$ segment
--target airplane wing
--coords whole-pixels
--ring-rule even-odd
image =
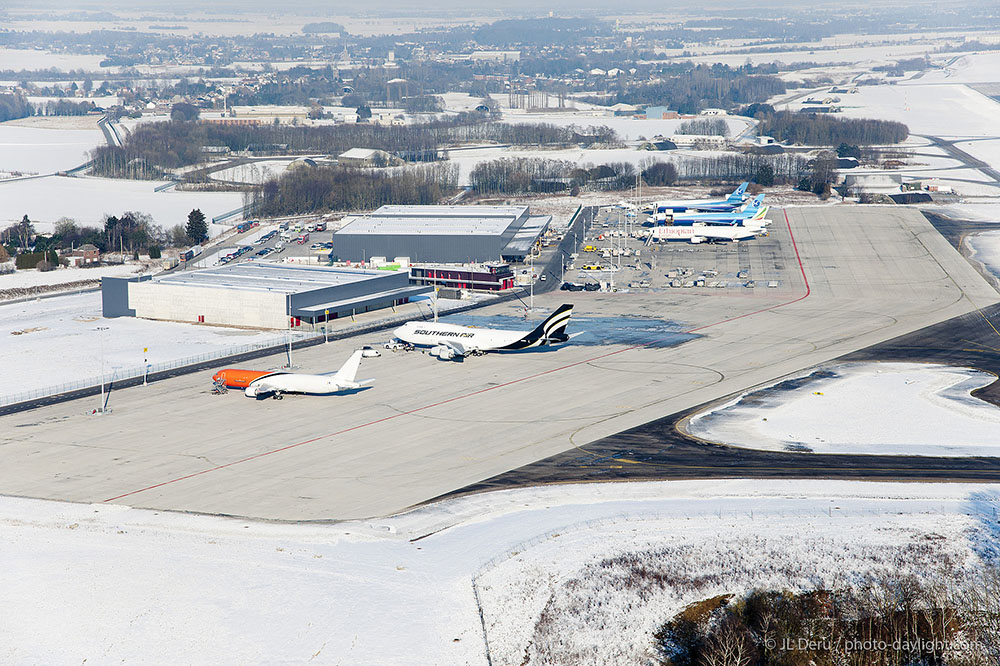
[[[457,356],[465,356],[476,350],[473,348],[468,348],[456,341],[446,340],[439,343],[441,345],[450,348]]]
[[[249,397],[260,398],[276,393],[281,390],[280,387],[270,383],[264,382],[254,382],[245,389],[245,395]]]

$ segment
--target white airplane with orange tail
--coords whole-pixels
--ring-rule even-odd
[[[363,385],[375,381],[371,379],[354,381],[364,351],[359,350],[354,352],[345,364],[337,372],[322,374],[305,374],[276,371],[258,371],[230,368],[221,370],[213,375],[213,381],[219,386],[244,389],[245,396],[259,399],[269,397],[280,399],[287,393],[294,393],[316,395],[328,395],[361,388]]]

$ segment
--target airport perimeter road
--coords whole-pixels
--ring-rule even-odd
[[[734,256],[754,274],[781,271],[780,289],[662,289],[639,293],[558,292],[536,296],[536,307],[549,308],[570,300],[580,316],[640,315],[678,320],[699,337],[676,347],[571,345],[558,350],[442,362],[420,353],[387,354],[365,361],[359,376],[377,378],[374,387],[349,396],[253,401],[238,393],[210,396],[210,371],[116,392],[110,402],[115,412],[102,418],[83,414],[89,405],[73,401],[0,418],[0,492],[7,494],[291,520],[340,519],[385,515],[567,450],[997,302],[999,296],[919,213],[908,208],[829,207],[774,212],[771,236],[727,256],[715,245],[684,253],[686,264]],[[294,359],[304,372],[324,372],[337,368],[354,347],[386,339],[382,333],[303,350]],[[520,304],[505,303],[482,309],[483,314],[516,314]],[[278,367],[281,358],[248,362],[247,367]]]

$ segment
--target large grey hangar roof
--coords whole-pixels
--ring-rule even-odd
[[[267,262],[245,262],[221,267],[174,273],[154,279],[159,283],[200,287],[221,287],[240,290],[267,291],[292,294],[382,278],[393,274],[387,271],[352,269],[335,267],[282,264]]]
[[[526,217],[528,208],[524,206],[433,206],[383,206],[371,214],[354,219],[336,233],[343,234],[445,235],[502,235],[512,225]]]

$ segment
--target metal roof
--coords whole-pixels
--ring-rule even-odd
[[[529,217],[519,229],[505,247],[501,253],[502,256],[509,256],[517,254],[527,254],[540,235],[544,233],[551,222],[552,216],[536,216],[534,217]]]
[[[391,276],[393,272],[383,271],[261,262],[245,262],[227,266],[175,273],[154,279],[161,284],[203,287],[223,287],[231,289],[258,291],[268,291],[287,294],[293,294]]]
[[[310,316],[329,310],[334,312],[341,311],[351,307],[362,306],[379,299],[410,297],[434,291],[432,286],[408,286],[395,289],[387,290],[355,297],[313,305],[293,308],[293,314],[300,313]]]
[[[527,217],[528,206],[432,206],[384,206],[366,216],[356,218],[341,228],[336,234],[443,235],[503,235],[512,225]]]

